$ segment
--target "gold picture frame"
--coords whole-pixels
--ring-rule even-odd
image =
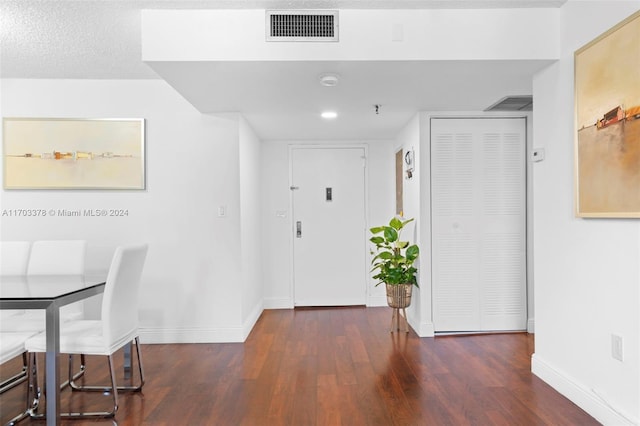
[[[136,190],[145,189],[145,119],[128,119],[25,118],[3,118],[3,139],[4,189],[103,189]]]
[[[640,12],[637,12],[574,53],[575,89],[575,208],[577,217],[622,218],[640,218]]]

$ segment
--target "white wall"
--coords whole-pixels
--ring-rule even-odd
[[[58,80],[2,80],[2,115],[10,117],[87,117],[146,118],[146,161],[147,189],[142,191],[45,191],[1,190],[0,209],[127,209],[127,217],[0,217],[0,238],[4,240],[20,240],[81,238],[89,241],[91,269],[105,268],[115,245],[133,242],[149,242],[149,252],[142,280],[141,335],[143,342],[188,342],[243,341],[249,314],[241,308],[247,302],[247,311],[254,310],[255,298],[241,298],[261,285],[250,281],[256,279],[256,269],[241,275],[240,207],[239,126],[237,117],[218,117],[202,115],[162,81]],[[247,198],[256,194],[256,143],[244,129],[242,152],[252,159],[242,171],[243,182],[248,182]],[[217,218],[217,209],[221,205],[227,206],[227,217]],[[242,223],[251,225],[254,219],[248,216]],[[251,200],[245,199],[243,205],[252,209]],[[253,245],[255,236],[245,240]]]
[[[639,316],[640,258],[640,221],[613,219],[579,219],[574,216],[573,52],[639,9],[638,1],[569,1],[562,9],[562,49],[560,61],[537,74],[534,79],[534,146],[546,148],[546,160],[534,164],[534,233],[536,332],[536,344],[532,367],[534,372],[603,423],[609,425],[634,424],[639,423],[639,360],[640,320]],[[621,335],[624,340],[624,363],[611,358],[611,333]]]
[[[263,141],[261,150],[262,160],[262,206],[264,305],[266,309],[289,308],[294,307],[291,257],[293,224],[290,213],[289,152],[289,145],[299,145],[306,144],[313,145],[366,144],[368,149],[367,170],[367,185],[368,227],[375,226],[388,222],[395,212],[394,150],[393,141]],[[374,287],[374,282],[370,278],[368,287],[367,302],[368,306],[387,305],[382,286]]]
[[[420,154],[419,159],[420,169],[420,221],[422,225],[420,229],[420,256],[421,262],[420,287],[421,285],[420,296],[421,314],[417,332],[422,337],[432,337],[436,334],[433,322],[432,290],[431,241],[432,237],[431,230],[431,153],[430,130],[430,113],[420,113],[419,123],[420,131]]]
[[[414,223],[410,224],[403,231],[403,239],[407,240],[418,245],[422,251],[425,242],[421,237],[424,227],[429,227],[431,224],[421,222],[421,176],[422,172],[421,155],[421,137],[420,114],[416,114],[405,126],[397,137],[394,152],[401,150],[405,153],[410,151],[414,152],[414,168],[411,179],[407,178],[406,170],[407,166],[403,159],[403,214],[406,219],[415,218]],[[418,269],[418,277],[420,288],[413,288],[412,302],[407,311],[408,321],[418,334],[422,335],[420,330],[423,317],[422,312],[422,282],[430,272],[428,262],[424,262],[424,253],[421,254],[416,265]],[[421,268],[423,263],[425,267]]]
[[[262,246],[261,217],[260,213],[261,209],[261,143],[244,118],[239,117],[239,158],[240,180],[240,210],[241,232],[241,250],[240,261],[242,265],[242,314],[243,334],[246,338],[263,310],[262,255]],[[232,295],[235,287],[231,282],[229,288]]]
[[[367,164],[368,182],[368,221],[367,228],[388,224],[390,220],[395,214],[395,154],[394,141],[370,141],[368,145],[368,160]],[[369,278],[367,306],[387,306],[385,286],[381,285],[375,286],[375,280]],[[371,233],[367,231],[367,238],[371,237]],[[369,262],[372,256],[368,256]]]
[[[261,215],[263,235],[262,246],[264,294],[264,305],[266,309],[285,308],[293,308],[291,268],[291,236],[292,228],[290,207],[288,151],[288,143],[280,142],[263,142],[261,153],[261,171],[262,191],[261,202],[262,206]]]

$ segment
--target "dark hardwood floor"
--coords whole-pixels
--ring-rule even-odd
[[[391,308],[353,308],[265,310],[245,344],[170,344],[142,346],[147,381],[142,394],[120,394],[120,407],[115,420],[66,421],[62,424],[172,425],[386,425],[595,425],[599,423],[536,377],[530,371],[530,358],[534,348],[534,336],[525,334],[505,334],[418,338],[415,333],[389,333]],[[67,391],[63,392],[62,408],[108,408],[110,396]],[[0,396],[2,424],[23,405],[24,391],[22,386]],[[106,379],[107,366],[103,359],[90,358],[87,381],[99,373],[99,379]],[[2,366],[2,377],[18,365],[17,361]],[[20,425],[45,423],[28,419]]]

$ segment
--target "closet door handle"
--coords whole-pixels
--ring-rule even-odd
[[[297,221],[296,224],[296,238],[302,238],[302,225],[301,221]]]

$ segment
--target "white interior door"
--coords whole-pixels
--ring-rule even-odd
[[[365,169],[366,160],[364,148],[304,148],[291,148],[291,179],[293,210],[293,242],[294,298],[295,306],[333,306],[365,304],[366,298]]]
[[[432,119],[431,124],[432,193],[432,228],[433,304],[434,326],[437,331],[469,331],[526,330],[526,176],[525,172],[526,122],[523,118],[503,119]]]

